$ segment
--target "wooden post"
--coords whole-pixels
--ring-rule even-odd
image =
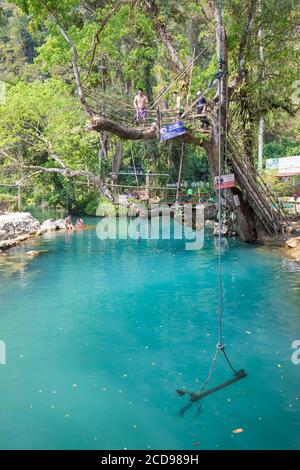
[[[192,61],[192,65],[190,71],[190,76],[189,81],[188,92],[186,102],[186,108],[188,108],[189,104],[190,94],[192,82],[193,74],[193,70],[195,59],[195,47],[193,51]]]
[[[157,136],[159,140],[160,138],[160,130],[162,126],[161,123],[161,113],[160,106],[158,106],[157,109]]]
[[[184,143],[182,143],[181,151],[180,164],[178,178],[177,184],[176,199],[176,203],[180,202],[179,201],[179,194],[181,185],[181,181],[182,169],[183,163],[184,147]]]
[[[261,173],[262,173],[263,167],[263,156],[264,136],[264,118],[261,117],[259,121],[258,141],[258,172]]]
[[[18,187],[18,211],[20,212],[22,209],[22,193],[21,184],[19,184]]]
[[[148,205],[150,198],[150,176],[147,172],[146,177],[146,186],[145,195],[147,203]]]

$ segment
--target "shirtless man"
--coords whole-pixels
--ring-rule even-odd
[[[136,110],[136,119],[138,126],[142,121],[142,125],[141,129],[144,130],[145,128],[146,119],[147,115],[147,106],[149,102],[147,97],[144,93],[143,89],[139,89],[137,94],[134,99],[134,103],[133,103]]]

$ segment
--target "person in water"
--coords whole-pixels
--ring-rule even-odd
[[[78,229],[82,229],[84,228],[84,224],[83,219],[79,218],[78,218],[76,222],[75,228]]]
[[[72,221],[71,215],[69,215],[65,218],[64,222],[66,226],[66,229],[69,231],[74,230],[74,227]]]
[[[141,129],[144,130],[145,128],[146,121],[147,115],[147,106],[149,103],[147,96],[144,93],[143,89],[139,89],[137,94],[134,99],[134,103],[133,103],[136,110],[136,120],[138,125],[142,124]]]

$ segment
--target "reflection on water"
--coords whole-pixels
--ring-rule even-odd
[[[68,212],[64,209],[51,209],[40,206],[27,206],[22,209],[25,212],[30,212],[34,218],[35,218],[39,221],[42,222],[49,219],[57,220],[58,219],[65,218]]]

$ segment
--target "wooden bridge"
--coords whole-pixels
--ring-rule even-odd
[[[227,157],[234,173],[238,184],[240,186],[252,208],[259,218],[262,224],[269,233],[278,235],[283,233],[285,229],[290,223],[283,206],[279,199],[275,196],[256,170],[251,162],[244,160],[243,152],[236,140],[232,135],[228,135],[228,153]],[[133,127],[136,120],[136,111],[133,105],[128,99],[113,97],[109,96],[103,92],[98,91],[84,90],[91,109],[96,115],[111,119],[113,121],[126,127]],[[145,129],[150,129],[155,121],[158,129],[179,119],[184,119],[185,124],[187,122],[191,131],[200,130],[204,133],[212,131],[206,130],[204,124],[209,120],[209,115],[204,114],[198,115],[196,109],[196,102],[190,104],[180,116],[174,109],[164,109],[159,106],[159,101],[157,98],[149,107],[146,118]],[[175,200],[180,203],[178,196],[180,187],[180,177]],[[135,190],[142,189],[149,191],[149,183],[144,189],[137,185]],[[116,188],[123,185],[112,184],[112,187]],[[167,188],[152,188],[162,190]],[[128,185],[128,189],[134,187]],[[195,204],[196,200],[191,202]],[[164,201],[168,204],[170,201]]]

